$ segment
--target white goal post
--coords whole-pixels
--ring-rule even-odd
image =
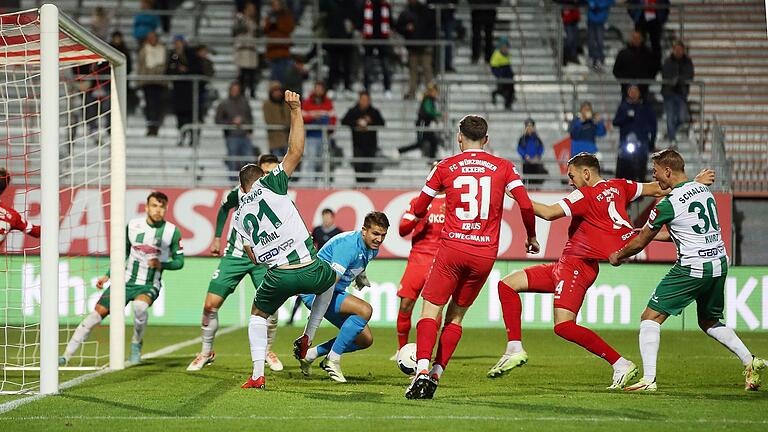
[[[60,79],[65,70],[97,62],[109,62],[110,79],[104,87],[110,89],[103,102],[97,102],[100,114],[104,103],[103,120],[97,113],[95,123],[105,122],[110,133],[101,134],[97,131],[98,162],[104,164],[97,167],[99,193],[109,188],[109,248],[104,250],[109,257],[111,288],[110,299],[116,313],[111,314],[109,333],[109,367],[116,370],[125,368],[125,321],[122,307],[125,303],[125,214],[126,164],[125,133],[126,79],[124,55],[91,33],[50,3],[37,9],[1,15],[0,32],[4,42],[0,46],[0,67],[4,68],[7,83],[11,80],[7,77],[26,73],[29,77],[17,88],[39,88],[39,95],[28,96],[21,104],[39,106],[39,112],[29,116],[39,116],[39,128],[27,126],[39,139],[39,172],[25,175],[33,189],[39,175],[40,202],[39,291],[39,344],[27,356],[40,357],[20,365],[31,365],[30,370],[39,367],[39,392],[43,394],[57,393],[59,389],[60,311],[60,251],[64,252],[60,242],[60,225],[64,219],[60,204],[61,178],[84,178],[71,189],[94,187],[88,169],[93,166],[87,156],[78,168],[59,172],[64,161],[60,153],[64,135],[73,133],[69,124],[61,124],[60,119],[71,117],[67,111],[60,112],[61,106],[67,106],[70,94],[63,94]],[[91,129],[92,118],[81,115],[78,125],[84,131]],[[25,378],[20,386],[20,392],[31,391],[26,382],[37,383]],[[12,152],[6,151],[6,165],[13,160]],[[7,120],[11,104],[4,100]],[[25,324],[22,333],[38,323]],[[3,93],[8,100],[13,92],[6,89]],[[23,144],[37,143],[38,138],[31,138]],[[81,142],[92,142],[92,136],[85,136]],[[77,110],[86,111],[85,102]],[[26,261],[27,249],[21,253]],[[18,43],[8,43],[13,37]]]

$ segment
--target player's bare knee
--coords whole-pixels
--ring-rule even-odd
[[[515,291],[518,292],[526,290],[528,286],[527,276],[524,270],[519,270],[510,274],[503,279],[502,280],[505,284]]]

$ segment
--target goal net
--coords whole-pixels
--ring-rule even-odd
[[[124,253],[124,223],[125,157],[122,109],[125,81],[122,55],[59,12],[55,6],[46,5],[38,9],[0,15],[0,167],[7,171],[10,183],[0,197],[0,212],[17,211],[28,224],[41,226],[40,239],[6,226],[7,234],[0,245],[0,393],[35,392],[52,393],[58,391],[59,371],[66,377],[80,370],[122,366],[123,347],[111,351],[110,343],[122,347],[124,339],[124,323],[122,314],[111,322],[120,328],[110,329],[105,319],[63,368],[58,366],[58,358],[79,322],[93,309],[101,294],[96,288],[97,278],[112,269],[112,305],[121,293],[122,270]]]

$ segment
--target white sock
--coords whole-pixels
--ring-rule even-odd
[[[267,319],[252,314],[249,321],[248,330],[249,341],[253,365],[252,378],[257,379],[264,375],[264,365],[266,356],[267,336]]]
[[[315,360],[318,356],[318,354],[317,347],[312,347],[308,349],[305,359],[306,361],[311,362]]]
[[[742,362],[744,366],[748,365],[752,360],[752,355],[750,351],[736,334],[734,330],[721,324],[705,330],[707,334],[719,342],[732,352],[737,355]]]
[[[616,362],[612,364],[614,371],[619,370],[625,368],[629,365],[630,361],[623,357],[620,357]]]
[[[328,353],[327,358],[329,360],[335,362],[340,362],[341,357],[341,353],[340,355],[332,350]]]
[[[148,312],[149,304],[143,301],[133,300],[134,322],[134,331],[131,342],[134,343],[141,343],[143,339],[143,335],[146,328],[148,317]]]
[[[657,356],[660,344],[660,336],[661,324],[652,320],[643,320],[640,325],[639,340],[639,346],[643,363],[643,379],[647,382],[653,382],[656,378],[656,372]]]
[[[304,334],[308,336],[310,344],[313,340],[317,329],[322,321],[333,296],[333,289],[330,288],[321,294],[315,296],[309,316],[307,324],[305,328]]]
[[[523,351],[523,347],[521,341],[508,341],[505,353],[507,355],[511,355]]]
[[[425,370],[429,370],[429,359],[420,359],[418,360],[417,361],[417,373],[422,371]]]
[[[212,308],[206,313],[204,310],[202,318],[202,343],[201,354],[208,355],[213,349],[213,343],[218,327],[218,308]]]
[[[439,379],[442,375],[444,371],[443,367],[438,364],[434,364],[431,370],[430,371],[430,375],[437,375],[437,376]]]
[[[102,321],[102,318],[98,312],[92,311],[78,326],[75,330],[67,346],[63,355],[68,361],[74,354],[82,343],[87,339],[92,329]]]
[[[272,346],[276,335],[278,323],[278,318],[277,314],[272,314],[274,315],[269,316],[267,320],[267,352],[271,351]]]

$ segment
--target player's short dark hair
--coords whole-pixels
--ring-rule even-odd
[[[332,209],[328,208],[324,208],[321,212],[321,214],[328,214],[335,215],[335,213]]]
[[[467,115],[459,121],[459,130],[463,136],[473,141],[479,141],[486,137],[488,129],[487,121],[483,117],[476,115]]]
[[[250,163],[242,167],[239,172],[239,178],[241,186],[245,191],[245,188],[250,186],[257,180],[261,178],[264,174],[263,170],[259,166],[255,164]]]
[[[166,206],[168,202],[168,198],[166,194],[162,192],[158,191],[153,191],[148,195],[147,199],[147,203],[149,203],[150,199],[154,198],[164,206]]]
[[[275,155],[268,153],[259,156],[258,161],[258,165],[260,166],[264,164],[275,163],[279,163],[279,159]]]
[[[685,171],[685,165],[683,157],[674,149],[669,148],[658,151],[651,156],[652,161],[656,164],[662,167],[669,167],[674,172],[681,173]]]
[[[387,217],[383,212],[374,211],[369,213],[365,216],[363,227],[370,228],[374,225],[379,226],[383,228],[388,229],[390,225],[389,221]]]
[[[571,165],[582,168],[587,168],[595,170],[598,173],[600,173],[600,165],[599,161],[595,155],[590,153],[584,152],[580,152],[574,156],[568,161],[568,165]]]
[[[11,183],[11,178],[9,174],[5,168],[0,168],[0,194],[2,194],[10,183]]]

